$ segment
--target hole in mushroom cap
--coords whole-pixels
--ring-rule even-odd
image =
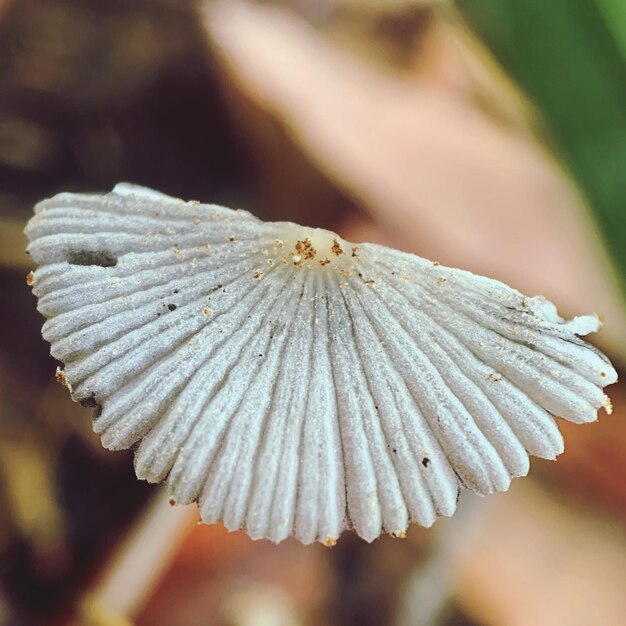
[[[95,396],[95,393],[92,393],[88,396],[83,398],[79,398],[78,401],[81,405],[81,406],[89,408],[94,408],[98,407],[98,403]]]
[[[82,398],[77,399],[80,405],[87,408],[94,408],[94,412],[93,417],[95,418],[99,417],[102,411],[102,405],[98,402],[96,398],[95,393],[92,392],[89,396]]]
[[[116,266],[118,261],[117,256],[110,252],[105,250],[98,250],[94,251],[86,250],[68,250],[65,255],[67,263],[74,265],[89,266],[93,265],[103,267],[111,267]]]

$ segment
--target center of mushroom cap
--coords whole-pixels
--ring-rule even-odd
[[[281,254],[283,263],[288,263],[297,268],[320,268],[324,267],[345,270],[354,267],[354,263],[359,260],[359,246],[350,244],[332,232],[317,228],[304,228],[298,227],[288,232],[285,239],[277,241],[278,250]]]

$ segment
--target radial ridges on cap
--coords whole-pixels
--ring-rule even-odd
[[[54,356],[65,364],[59,374],[75,400],[95,408],[94,426],[108,449],[135,448],[136,476],[152,482],[166,481],[174,503],[198,502],[202,519],[277,542],[293,535],[305,543],[333,545],[344,530],[352,529],[369,542],[385,532],[402,538],[410,521],[429,527],[441,515],[453,515],[460,485],[483,495],[508,489],[511,479],[529,472],[529,454],[552,459],[564,450],[555,416],[577,423],[595,420],[598,408],[612,409],[603,388],[618,379],[606,356],[578,337],[601,328],[597,315],[562,320],[551,303],[540,297],[526,297],[505,284],[374,244],[351,244],[332,232],[284,222],[265,223],[246,212],[174,198],[125,183],[106,195],[64,193],[39,203],[27,227],[29,251],[38,268],[28,277],[46,321],[42,330]]]

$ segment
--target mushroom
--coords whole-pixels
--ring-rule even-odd
[[[332,232],[284,222],[267,224],[247,212],[175,199],[145,188],[122,183],[107,195],[60,194],[38,204],[26,230],[30,243],[28,250],[38,267],[29,279],[45,321],[42,332],[54,357],[64,364],[58,375],[77,402],[94,407],[94,427],[109,450],[135,448],[136,476],[151,482],[166,481],[173,501],[184,504],[198,501],[202,520],[278,542],[293,534],[304,543],[318,541],[331,546],[348,527],[369,542],[384,532],[403,537],[410,522],[431,526],[439,516],[453,515],[461,486],[482,495],[507,490],[512,479],[529,472],[529,454],[553,460],[564,448],[553,415],[577,423],[594,422],[598,408],[612,409],[603,387],[616,381],[618,375],[604,355],[578,337],[600,330],[597,315],[564,320],[543,297],[526,297],[503,283],[378,245],[349,243]]]

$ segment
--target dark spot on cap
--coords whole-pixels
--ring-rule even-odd
[[[424,467],[428,467],[430,463],[430,459],[428,457],[424,457],[422,460],[422,464]]]
[[[171,303],[167,305],[167,308],[171,311],[173,311],[177,309],[177,305],[172,303]]]
[[[98,250],[94,251],[86,250],[71,250],[66,252],[65,256],[68,263],[73,265],[88,266],[113,267],[116,266],[118,261],[117,256],[110,252],[105,250]]]

